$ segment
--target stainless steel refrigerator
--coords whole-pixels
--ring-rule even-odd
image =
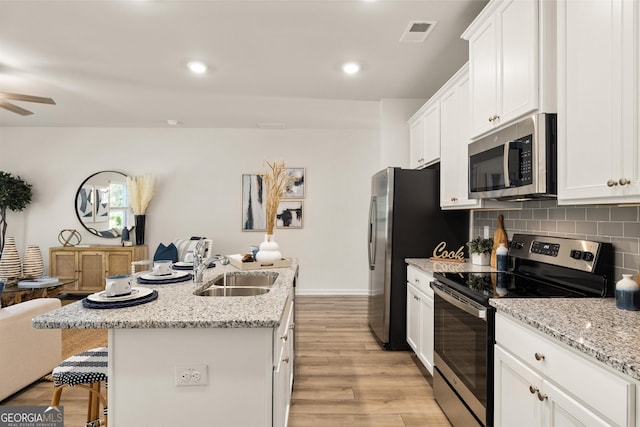
[[[469,215],[467,211],[444,211],[440,209],[439,184],[439,165],[419,170],[412,170],[396,168],[387,168],[375,174],[372,178],[372,191],[369,215],[368,248],[369,254],[369,285],[368,318],[369,326],[383,348],[393,350],[409,349],[406,339],[406,258],[427,258],[431,256],[435,247],[442,241],[446,242],[448,250],[456,250],[461,246],[465,246],[469,236]]]

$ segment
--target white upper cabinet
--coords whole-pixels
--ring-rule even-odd
[[[638,134],[640,92],[640,3],[632,0],[580,0],[558,2],[558,204],[640,203],[640,146]]]
[[[448,208],[472,208],[479,207],[479,199],[468,199],[468,154],[469,132],[469,82],[468,65],[464,65],[450,80],[444,87],[444,92],[441,98],[441,176],[440,205],[443,209]]]
[[[494,0],[487,5],[461,37],[469,41],[470,75],[470,137],[474,139],[495,129],[533,112],[555,112],[556,107],[555,102],[555,2],[535,0]]]
[[[432,98],[415,114],[409,119],[410,137],[410,164],[411,168],[420,168],[437,162],[440,158],[440,102],[436,99]]]

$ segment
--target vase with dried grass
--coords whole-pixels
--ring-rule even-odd
[[[262,175],[263,187],[266,192],[266,232],[265,239],[260,245],[255,257],[257,262],[270,262],[282,259],[278,244],[274,240],[273,232],[276,221],[277,210],[280,199],[288,187],[292,182],[292,177],[288,176],[284,161],[270,163],[265,160],[268,170]]]
[[[143,245],[145,240],[146,214],[145,214],[149,204],[153,197],[155,184],[155,178],[148,174],[147,175],[135,177],[127,177],[127,184],[129,203],[134,214],[135,230],[135,239],[136,245]]]

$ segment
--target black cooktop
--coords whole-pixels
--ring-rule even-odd
[[[582,291],[562,287],[549,283],[548,281],[516,274],[512,272],[469,272],[451,273],[434,273],[435,279],[464,294],[470,298],[487,306],[489,298],[525,298],[562,297],[566,298],[573,297],[583,297],[594,296]]]

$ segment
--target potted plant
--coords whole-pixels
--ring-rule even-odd
[[[493,247],[493,239],[488,239],[482,238],[478,236],[472,240],[467,243],[471,257],[472,264],[477,265],[489,265],[490,261],[491,254]]]
[[[9,173],[0,171],[0,254],[4,248],[7,225],[7,210],[16,211],[22,211],[31,201],[32,195],[31,184],[29,184],[18,176],[14,177]]]

